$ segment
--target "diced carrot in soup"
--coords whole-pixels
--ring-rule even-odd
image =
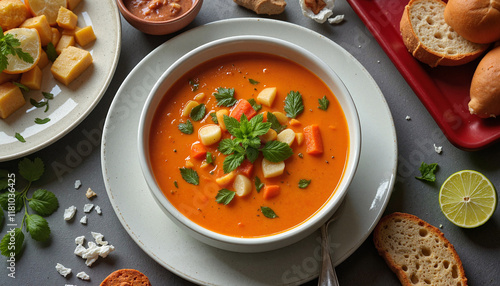
[[[199,142],[196,142],[191,145],[191,158],[192,158],[200,160],[205,159],[206,157],[207,150],[204,145]]]
[[[249,120],[254,116],[257,114],[257,113],[250,103],[246,100],[240,100],[236,106],[231,110],[230,116],[237,119],[239,122],[242,115],[245,114],[248,120]]]
[[[267,200],[268,200],[277,196],[280,194],[280,186],[278,185],[267,185],[263,188],[262,193],[263,191],[263,198]]]
[[[306,126],[303,131],[304,137],[305,137],[306,147],[306,153],[314,155],[322,154],[323,152],[323,143],[320,130],[318,125],[316,124],[311,124],[313,125]]]

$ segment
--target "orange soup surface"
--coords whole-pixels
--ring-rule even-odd
[[[166,93],[155,113],[149,139],[150,159],[155,179],[166,197],[181,213],[200,226],[222,234],[238,237],[260,237],[279,233],[299,225],[316,213],[331,198],[343,175],[349,153],[349,133],[344,113],[331,90],[314,74],[305,68],[287,59],[263,53],[233,53],[202,63],[179,79]],[[277,92],[272,100],[261,93],[265,89]],[[210,125],[209,132],[199,131]],[[280,156],[287,156],[280,162]],[[265,131],[266,135],[256,135]]]
[[[143,19],[157,21],[164,21],[172,19],[177,17],[181,15],[190,9],[192,5],[192,0],[124,0],[124,4],[129,11],[136,16]]]

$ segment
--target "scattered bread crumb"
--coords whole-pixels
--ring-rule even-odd
[[[86,192],[86,196],[88,199],[92,199],[94,197],[98,195],[90,188],[88,188],[88,190]]]
[[[342,15],[336,15],[336,16],[328,18],[328,22],[331,24],[339,24],[344,21],[344,17],[346,16]]]
[[[335,2],[335,0],[324,0],[326,6],[316,14],[306,5],[305,0],[299,0],[303,15],[314,20],[315,21],[319,23],[324,23],[329,17],[333,15],[333,10]]]
[[[434,145],[434,149],[436,153],[441,154],[442,152],[442,146],[436,146],[436,144],[432,144]]]
[[[408,115],[404,118],[408,121],[412,120],[410,119],[412,118]]]
[[[80,188],[82,184],[80,180],[76,180],[74,184],[75,189],[79,189]]]

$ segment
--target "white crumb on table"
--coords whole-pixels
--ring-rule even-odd
[[[76,210],[77,210],[75,206],[70,206],[70,207],[64,210],[64,220],[69,221],[67,220],[71,220],[74,216],[76,212]]]

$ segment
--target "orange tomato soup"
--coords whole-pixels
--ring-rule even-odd
[[[347,124],[343,111],[331,90],[312,72],[288,59],[261,53],[237,53],[217,58],[201,64],[187,73],[168,90],[155,113],[149,139],[150,157],[153,172],[159,186],[170,202],[189,219],[203,227],[222,234],[238,237],[256,237],[272,235],[300,225],[318,211],[331,197],[343,175],[349,153],[349,136]],[[220,186],[215,180],[225,175],[222,167],[226,156],[218,150],[219,141],[205,148],[212,155],[213,163],[207,163],[205,157],[192,158],[191,145],[199,143],[198,131],[203,125],[214,124],[211,113],[224,109],[230,112],[233,107],[218,106],[214,94],[220,87],[234,89],[234,96],[238,101],[256,99],[260,91],[267,87],[276,87],[278,91],[271,107],[263,106],[256,114],[279,111],[285,114],[284,101],[290,91],[298,91],[302,96],[304,111],[293,120],[288,118],[284,124],[297,134],[291,146],[293,153],[286,161],[284,173],[276,177],[265,179],[262,172],[262,154],[259,154],[249,178],[252,184],[251,192],[243,197],[236,196],[226,205],[215,201],[220,189],[234,191],[232,183]],[[308,142],[299,140],[307,126],[318,124],[323,150],[320,154],[308,154]],[[196,97],[198,103],[206,105],[206,113],[200,121],[181,115],[185,105]],[[257,176],[264,186],[278,185],[280,191],[272,198],[265,198],[263,190],[257,191],[255,184]],[[199,177],[199,185],[189,184],[181,175],[180,168],[193,169]],[[195,132],[189,134],[182,133],[177,126],[186,123],[189,118]],[[261,207],[271,208],[278,217],[270,218],[265,216]],[[319,109],[319,100],[325,96],[330,103],[326,110]],[[299,180],[310,180],[310,184],[303,188],[299,188]],[[222,139],[233,138],[227,131],[222,131]],[[241,173],[241,169],[236,169],[235,173]]]

